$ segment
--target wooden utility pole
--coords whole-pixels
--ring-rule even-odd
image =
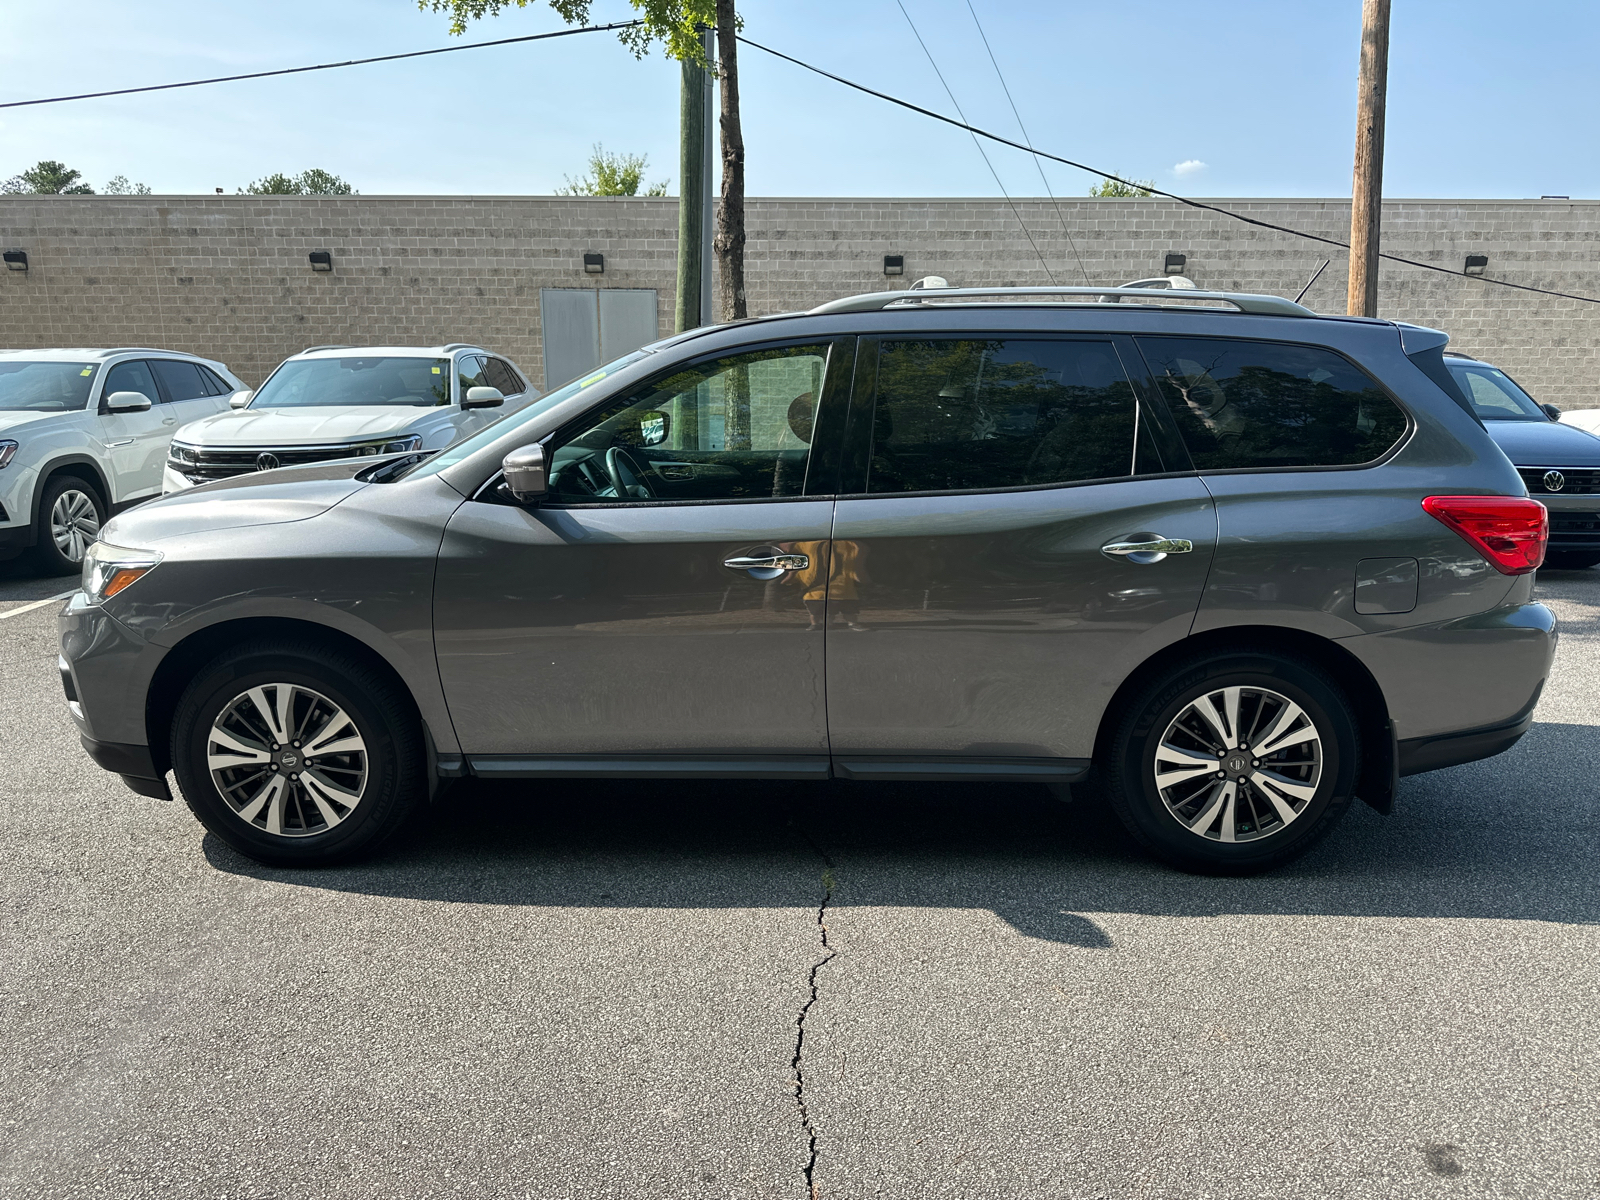
[[[709,71],[686,57],[681,64],[680,127],[679,215],[675,331],[682,332],[713,321],[708,300],[710,289],[710,208],[709,185],[711,173],[710,111],[712,79]],[[713,33],[708,27],[701,36],[709,62],[712,55]]]
[[[1358,113],[1353,184],[1347,314],[1372,317],[1377,315],[1386,88],[1390,14],[1390,0],[1363,0],[1363,23],[1358,90]]]

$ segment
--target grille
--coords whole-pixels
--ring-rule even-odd
[[[1581,495],[1600,494],[1600,468],[1586,467],[1517,467],[1530,495]],[[1544,476],[1550,471],[1559,472],[1565,481],[1559,491],[1545,487]]]
[[[252,473],[265,468],[258,465],[258,458],[264,454],[273,454],[279,466],[292,466],[323,462],[354,457],[360,454],[359,450],[346,446],[280,448],[262,447],[231,450],[189,450],[195,461],[180,463],[174,460],[171,465],[194,482],[205,482]]]
[[[1550,523],[1550,543],[1552,547],[1567,546],[1579,543],[1586,547],[1600,546],[1600,512],[1567,512],[1551,511],[1549,515]]]

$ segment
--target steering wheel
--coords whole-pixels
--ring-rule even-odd
[[[640,468],[639,464],[623,446],[613,446],[606,451],[604,463],[607,474],[619,498],[640,497],[657,498],[647,481],[648,472]]]

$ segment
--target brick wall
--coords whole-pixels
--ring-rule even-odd
[[[677,202],[669,198],[469,197],[56,197],[0,196],[0,246],[28,251],[30,271],[0,273],[0,347],[158,345],[219,357],[253,385],[287,354],[314,343],[411,344],[469,340],[503,352],[542,379],[538,294],[543,287],[639,287],[659,289],[662,333],[671,331]],[[747,278],[753,314],[790,310],[936,273],[965,285],[1035,284],[1060,283],[1114,283],[1160,273],[1168,251],[1187,255],[1187,273],[1202,287],[1295,295],[1325,256],[1334,258],[1304,301],[1320,311],[1343,311],[1346,261],[1341,251],[1161,200],[1017,200],[1035,252],[1008,203],[998,200],[753,199],[749,202]],[[1494,360],[1543,400],[1569,407],[1600,407],[1600,307],[1386,263],[1380,293],[1380,313],[1448,330],[1456,347]],[[1386,250],[1460,271],[1467,253],[1487,254],[1490,274],[1537,287],[1600,296],[1600,201],[1394,201],[1383,208]],[[1348,203],[1342,200],[1219,200],[1248,216],[1341,239],[1348,233]],[[320,248],[333,252],[332,273],[312,273],[305,255]],[[884,279],[884,254],[905,255],[905,279]],[[585,250],[606,255],[603,276],[582,272]]]

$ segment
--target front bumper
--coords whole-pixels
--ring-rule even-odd
[[[145,701],[156,668],[167,651],[139,637],[102,608],[87,604],[81,592],[71,598],[59,619],[60,653],[58,663],[69,714],[77,727],[83,747],[97,764],[121,776],[131,789],[143,795],[170,799],[162,770],[156,762],[145,724]]]

